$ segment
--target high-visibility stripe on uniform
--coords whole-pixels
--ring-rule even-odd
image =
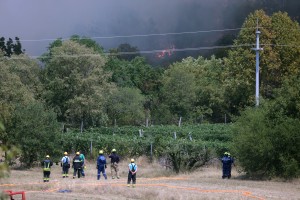
[[[44,166],[43,170],[46,171],[50,171],[50,162],[44,162]]]

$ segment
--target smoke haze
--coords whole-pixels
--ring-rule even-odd
[[[49,39],[68,38],[75,34],[88,37],[97,37],[131,35],[162,33],[188,32],[190,31],[223,29],[240,27],[246,16],[255,9],[268,5],[268,3],[253,3],[261,1],[249,0],[83,0],[28,0],[24,1],[12,0],[0,0],[0,21],[1,29],[0,36],[7,38],[19,37],[23,46],[29,56],[38,56],[47,51],[47,48],[53,40]],[[94,39],[106,50],[116,47],[122,43],[128,43],[133,46],[137,46],[139,50],[151,50],[168,48],[173,45],[177,48],[186,48],[204,46],[211,46],[226,33],[202,34],[156,36],[142,37]],[[279,0],[276,7],[272,7],[274,11],[285,8],[287,0]],[[233,32],[225,34],[235,34],[238,32]],[[185,52],[184,57],[190,53]]]

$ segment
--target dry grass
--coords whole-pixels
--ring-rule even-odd
[[[295,180],[291,182],[271,181],[257,181],[241,180],[237,172],[233,170],[233,178],[229,180],[220,178],[221,174],[221,170],[219,166],[204,167],[195,172],[177,175],[155,163],[148,163],[147,159],[142,157],[137,159],[136,163],[138,164],[139,168],[137,176],[137,188],[126,188],[127,174],[127,162],[120,163],[120,170],[121,178],[112,180],[110,177],[110,166],[107,171],[109,179],[104,181],[103,176],[98,182],[96,179],[96,172],[95,163],[89,162],[86,171],[86,178],[82,179],[74,179],[70,178],[66,179],[61,178],[61,168],[58,166],[53,166],[51,174],[51,178],[49,183],[43,183],[42,178],[42,172],[40,168],[35,168],[28,170],[12,170],[10,178],[0,180],[1,190],[26,191],[26,198],[31,200],[40,199],[100,199],[114,199],[118,200],[127,199],[160,199],[173,200],[182,199],[186,200],[201,199],[300,199],[300,180]],[[71,191],[64,193],[61,191]]]

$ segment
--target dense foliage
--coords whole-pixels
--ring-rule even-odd
[[[299,136],[300,120],[283,115],[278,115],[280,111],[274,110],[274,102],[266,102],[259,108],[251,108],[246,110],[237,121],[235,124],[235,133],[233,147],[236,156],[237,156],[240,164],[250,176],[259,177],[271,177],[278,176],[286,178],[296,177],[300,175],[300,158],[299,154],[300,148],[300,140]]]
[[[240,163],[251,176],[267,177],[280,176],[286,178],[296,177],[300,175],[300,159],[299,155],[300,147],[300,139],[299,134],[300,122],[299,118],[300,114],[300,109],[299,105],[300,93],[299,89],[300,85],[298,76],[293,76],[283,82],[283,86],[279,89],[275,90],[274,99],[270,100],[265,100],[259,108],[250,108],[243,112],[243,113],[234,124],[235,132],[233,147]]]
[[[61,151],[73,151],[82,150],[88,153],[93,146],[92,156],[99,148],[108,152],[113,148],[117,148],[122,156],[137,156],[144,155],[155,157],[162,157],[169,161],[176,173],[183,169],[190,170],[202,165],[213,156],[219,156],[226,150],[234,137],[233,149],[241,166],[251,175],[293,177],[299,176],[299,137],[296,130],[299,129],[300,103],[300,59],[299,55],[300,39],[299,24],[291,19],[286,13],[278,12],[270,16],[260,10],[249,15],[233,45],[224,58],[187,57],[164,68],[155,68],[148,63],[146,59],[135,54],[117,55],[121,51],[133,52],[138,49],[127,44],[120,45],[117,49],[112,49],[110,56],[105,55],[101,46],[91,39],[74,35],[68,40],[58,39],[49,45],[48,51],[37,62],[17,50],[8,54],[7,45],[20,48],[20,44],[5,43],[1,38],[0,65],[0,119],[6,128],[0,135],[1,144],[8,146],[17,145],[22,150],[21,161],[29,166],[47,153],[54,156]],[[261,99],[265,99],[265,103],[254,109],[255,79],[255,53],[250,47],[254,47],[257,22],[261,33],[261,42],[264,49],[261,53],[260,84]],[[236,119],[233,138],[227,123]],[[204,123],[225,123],[222,125],[208,125]],[[125,127],[134,125],[137,127]]]
[[[17,155],[18,151],[18,149],[14,146],[8,146],[1,144],[0,147],[0,154],[2,157],[4,153],[4,157],[0,158],[1,159],[0,166],[0,179],[7,176],[9,173],[9,164],[12,159]],[[5,129],[2,123],[0,121],[0,133],[2,134],[5,130]],[[0,200],[2,196],[0,194]]]
[[[4,37],[1,37],[0,40],[0,50],[5,53],[4,54],[5,56],[10,57],[12,55],[19,55],[23,53],[24,53],[22,47],[20,40],[18,37],[15,37],[15,43],[12,38],[9,38],[6,42]]]
[[[144,109],[143,105],[145,101],[144,97],[138,89],[134,88],[130,88],[124,87],[125,88],[120,88],[112,93],[108,101],[107,106],[107,110],[108,114],[114,121],[115,122],[111,124],[125,125],[128,124],[138,125],[143,124],[145,117]]]
[[[88,126],[103,124],[105,125],[107,121],[107,115],[104,110],[104,105],[114,85],[108,82],[110,74],[104,72],[103,67],[105,63],[105,57],[92,48],[88,48],[84,45],[81,45],[71,40],[63,42],[60,46],[54,47],[50,50],[51,54],[47,61],[42,73],[43,92],[43,96],[48,106],[53,107],[58,115],[58,119],[61,121],[72,124],[80,124]]]
[[[300,39],[299,24],[288,17],[287,13],[278,12],[269,17],[264,11],[260,10],[248,16],[243,25],[243,27],[234,43],[237,48],[230,50],[227,58],[225,58],[224,73],[225,77],[224,81],[225,93],[224,98],[227,105],[228,103],[230,113],[235,114],[247,106],[252,106],[254,103],[255,81],[255,52],[251,50],[252,44],[255,44],[256,38],[252,36],[255,32],[258,25],[261,32],[260,39],[263,49],[260,53],[260,93],[262,97],[268,99],[273,98],[275,89],[281,87],[284,80],[289,77],[295,74],[299,74],[299,69],[300,61],[299,57],[300,47]]]
[[[55,156],[60,154],[58,142],[59,125],[56,119],[56,114],[51,110],[45,109],[41,103],[33,103],[26,106],[17,106],[12,119],[12,125],[8,128],[11,135],[11,139],[10,143],[15,145],[19,147],[22,152],[20,160],[24,165],[28,167],[32,166],[34,162],[45,157],[45,155]]]

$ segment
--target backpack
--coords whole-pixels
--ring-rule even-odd
[[[63,166],[70,168],[70,166],[68,157],[66,157],[65,162],[64,161]]]
[[[135,172],[136,170],[136,165],[135,164],[131,164],[132,168],[132,170],[130,171]]]

